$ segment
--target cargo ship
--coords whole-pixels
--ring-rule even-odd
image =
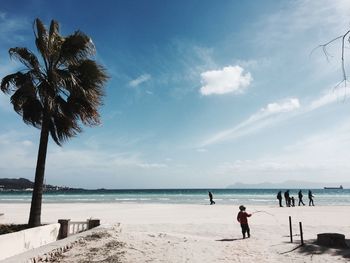
[[[341,185],[338,187],[324,187],[324,189],[343,189],[343,186]]]

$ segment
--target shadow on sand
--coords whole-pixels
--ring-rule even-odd
[[[236,238],[234,239],[220,239],[215,241],[227,242],[231,242],[234,241],[243,240],[243,238]]]
[[[348,246],[348,248],[333,248],[317,245],[316,240],[312,239],[313,240],[306,240],[304,246],[298,246],[293,249],[292,250],[281,253],[282,254],[288,253],[293,251],[297,251],[295,252],[298,253],[310,256],[317,255],[325,254],[329,254],[335,256],[342,256],[343,258],[350,259],[350,239],[345,240]]]

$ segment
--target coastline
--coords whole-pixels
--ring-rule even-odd
[[[217,205],[173,204],[158,204],[74,203],[49,204],[43,203],[42,222],[55,222],[59,219],[66,218],[73,220],[84,220],[91,217],[100,219],[102,226],[110,230],[117,240],[125,244],[122,262],[254,262],[330,262],[337,260],[346,262],[350,253],[344,255],[334,249],[327,249],[321,253],[304,251],[299,249],[289,253],[281,254],[292,249],[298,245],[300,237],[295,235],[295,243],[289,243],[288,215],[292,217],[294,235],[298,233],[298,222],[303,222],[304,238],[307,244],[312,244],[318,233],[333,232],[345,234],[349,239],[350,227],[348,220],[350,216],[350,206],[325,206],[280,208],[276,206],[247,206],[247,212],[261,211],[252,215],[249,219],[252,238],[242,240],[240,227],[236,220],[238,206],[215,204]],[[5,215],[0,218],[0,223],[25,223],[29,210],[29,204],[1,204],[0,209]],[[69,258],[77,259],[73,249]]]
[[[273,189],[180,189],[145,189],[101,190],[82,190],[62,192],[58,191],[45,192],[43,196],[43,203],[113,203],[132,204],[136,203],[145,204],[196,204],[201,205],[209,203],[208,196],[208,191],[213,192],[214,200],[217,204],[239,205],[243,204],[248,205],[259,205],[274,206],[276,203],[276,195],[279,190]],[[336,190],[312,189],[316,205],[325,205],[332,206],[337,205],[346,206],[350,204],[350,189]],[[31,199],[32,193],[27,191],[2,191],[0,194],[0,205],[8,203],[30,203]],[[294,189],[290,189],[290,196],[294,196],[297,203],[299,190]],[[304,202],[308,203],[307,194],[308,190],[302,189],[304,196]]]

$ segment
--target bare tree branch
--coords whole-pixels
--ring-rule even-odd
[[[346,33],[331,40],[324,44],[322,44],[318,46],[311,51],[310,56],[314,53],[313,52],[320,48],[322,48],[322,50],[328,62],[329,62],[329,57],[331,57],[331,56],[327,50],[327,47],[338,40],[341,39],[341,62],[342,76],[342,80],[334,87],[336,88],[343,84],[344,84],[344,87],[346,87],[348,80],[347,72],[345,68],[345,49],[349,49],[346,47],[345,46],[345,41],[346,41],[350,42],[350,38],[349,33],[350,35],[350,31],[349,29]]]

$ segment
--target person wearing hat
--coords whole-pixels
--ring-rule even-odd
[[[252,215],[250,214],[248,214],[245,210],[247,209],[243,205],[239,206],[239,208],[240,211],[237,216],[237,220],[241,225],[243,237],[243,240],[246,236],[246,232],[247,233],[249,239],[250,235],[250,229],[248,223],[248,219],[246,219]]]

